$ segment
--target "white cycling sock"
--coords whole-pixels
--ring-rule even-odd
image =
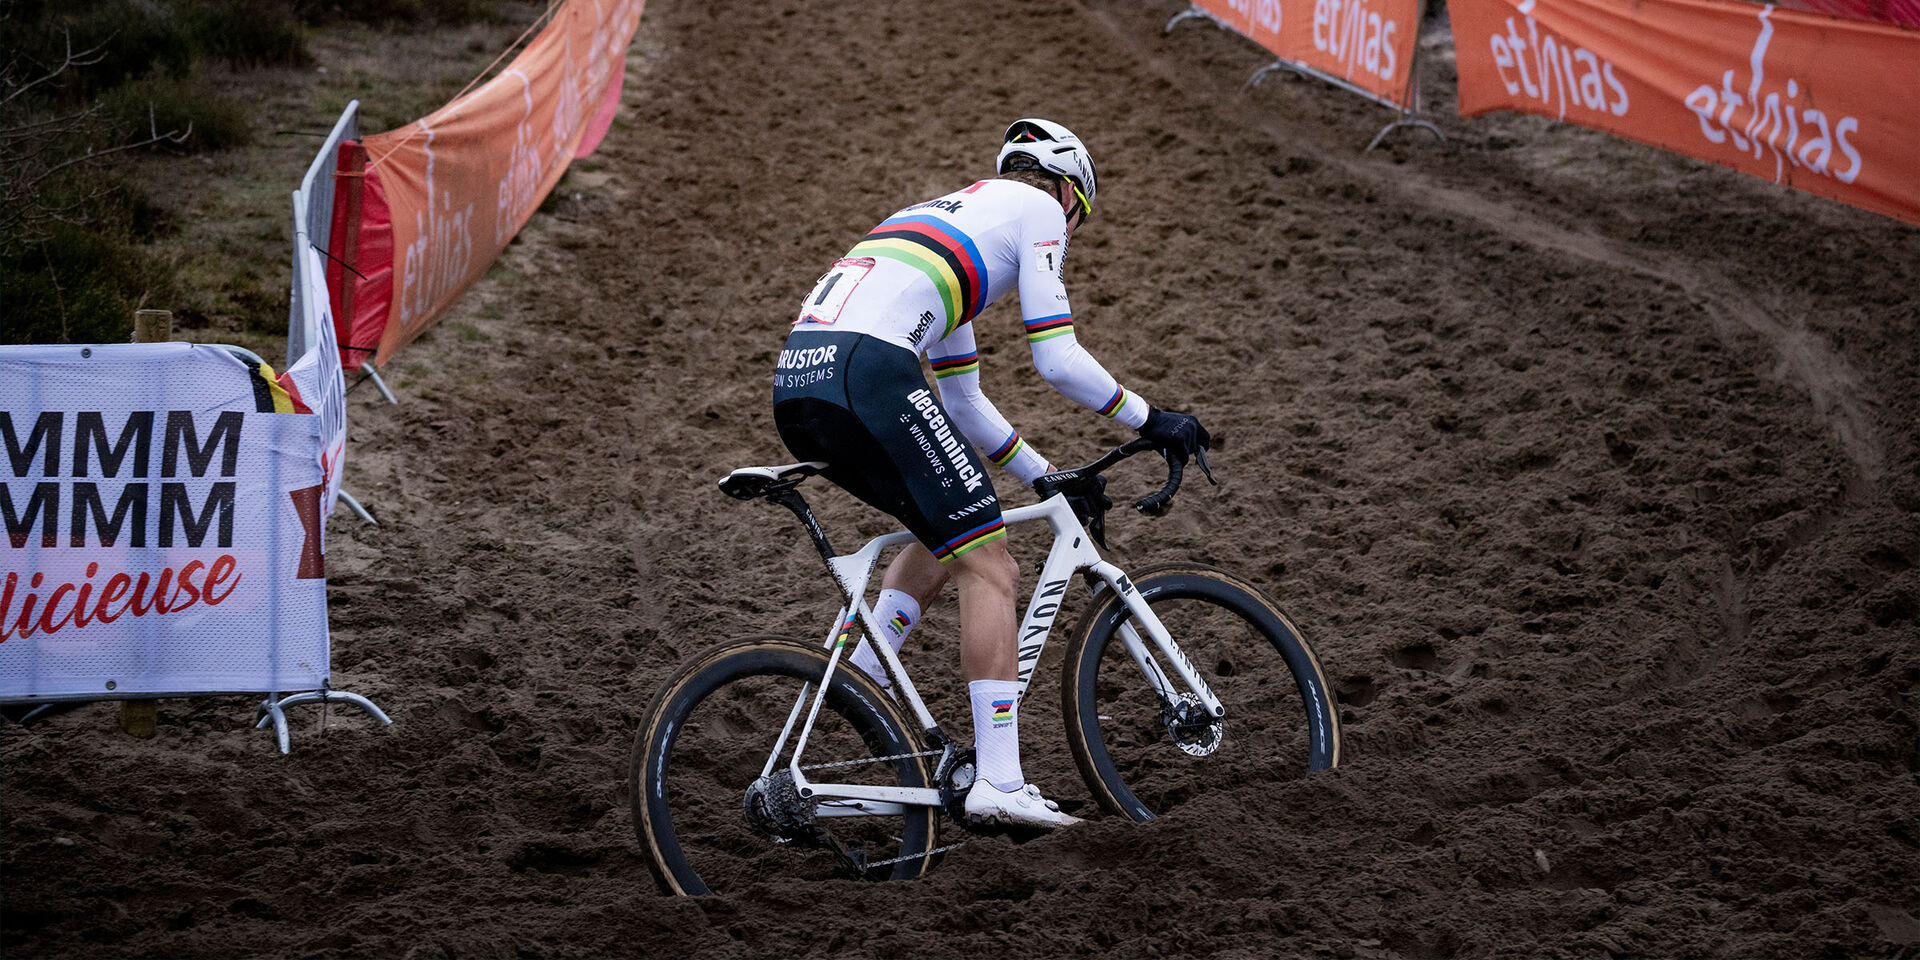
[[[1026,784],[1020,761],[1017,721],[1019,683],[1015,681],[977,680],[970,683],[969,688],[974,726],[977,775],[1004,792],[1016,792]]]
[[[873,609],[874,616],[880,620],[880,633],[885,637],[896,654],[902,649],[908,633],[921,616],[920,606],[911,594],[898,590],[888,589],[881,592]],[[863,638],[850,660],[885,689],[890,683],[877,654]]]

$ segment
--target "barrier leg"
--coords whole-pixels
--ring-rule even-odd
[[[1275,59],[1274,61],[1256,70],[1244,85],[1242,89],[1250,89],[1261,84],[1269,73],[1282,70],[1303,76],[1307,75],[1294,65],[1280,59]]]
[[[325,689],[299,693],[283,698],[273,692],[257,706],[255,728],[259,729],[271,723],[275,730],[277,745],[282,754],[290,754],[290,736],[284,711],[285,707],[308,703],[342,703],[359,708],[382,724],[391,724],[390,718],[369,699],[353,693]]]
[[[338,493],[338,501],[345,503],[352,512],[369,524],[378,525],[378,522],[360,502],[345,490],[341,489]]]
[[[376,388],[390,404],[397,405],[397,400],[381,378],[375,368],[370,363],[363,366],[362,373],[373,382]]]
[[[1201,19],[1209,21],[1215,25],[1224,29],[1225,25],[1215,16],[1209,12],[1195,5],[1190,5],[1187,10],[1175,15],[1166,25],[1163,31],[1163,35],[1171,33],[1176,25],[1188,19]]]
[[[1410,127],[1423,129],[1431,133],[1443,143],[1446,139],[1444,135],[1433,123],[1420,119],[1408,113],[1406,116],[1389,124],[1380,130],[1368,145],[1363,152],[1369,152],[1379,145],[1393,130],[1403,127]]]
[[[1427,130],[1442,142],[1446,141],[1444,134],[1432,123],[1420,118],[1422,102],[1420,87],[1422,58],[1418,54],[1418,45],[1409,70],[1407,106],[1401,110],[1400,118],[1384,127],[1373,139],[1363,152],[1369,152],[1379,145],[1393,130],[1403,127],[1413,127]],[[1422,20],[1426,6],[1422,3]]]

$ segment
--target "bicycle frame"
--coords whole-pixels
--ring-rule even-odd
[[[1089,584],[1095,595],[1103,588],[1115,590],[1131,616],[1119,629],[1126,649],[1162,702],[1179,698],[1176,688],[1151,652],[1157,649],[1211,717],[1223,717],[1226,710],[1120,568],[1102,558],[1064,496],[1057,494],[1041,503],[1007,510],[1002,518],[1008,526],[1045,520],[1054,538],[1017,632],[1019,697],[1023,700],[1070,581],[1084,570],[1099,582]],[[902,531],[875,537],[854,553],[832,557],[826,561],[846,600],[823,643],[830,649],[829,663],[816,691],[803,688],[760,775],[770,777],[804,707],[811,703],[787,768],[801,797],[820,801],[816,817],[899,815],[909,806],[940,806],[939,789],[810,782],[800,760],[834,672],[838,668],[858,625],[931,743],[951,752],[953,744],[935,721],[891,646],[879,635],[876,620],[864,597],[880,555],[886,548],[915,542],[911,534]],[[1148,637],[1142,638],[1134,624],[1144,627]]]

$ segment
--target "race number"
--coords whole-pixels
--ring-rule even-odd
[[[1033,244],[1033,254],[1035,267],[1041,271],[1059,276],[1063,273],[1065,246],[1060,240],[1049,240]]]
[[[853,291],[875,266],[876,260],[870,257],[839,259],[819,280],[803,301],[802,308],[795,324],[810,322],[828,325],[835,323]]]

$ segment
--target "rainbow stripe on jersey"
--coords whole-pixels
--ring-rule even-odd
[[[941,563],[946,563],[975,549],[984,544],[1007,536],[1003,520],[998,517],[954,538],[932,553]]]
[[[1028,342],[1033,344],[1063,336],[1068,336],[1074,334],[1072,317],[1070,313],[1033,319],[1024,323]]]
[[[945,379],[949,377],[978,372],[980,365],[978,352],[974,351],[964,355],[944,358],[930,358],[930,365],[937,379]]]
[[[1122,386],[1116,385],[1116,392],[1098,411],[1100,415],[1109,418],[1114,418],[1132,397]]]
[[[946,309],[947,316],[944,337],[972,319],[988,301],[988,269],[974,242],[962,231],[938,217],[923,213],[891,217],[877,226],[849,251],[847,257],[877,257],[904,263],[922,272],[936,288]]]

